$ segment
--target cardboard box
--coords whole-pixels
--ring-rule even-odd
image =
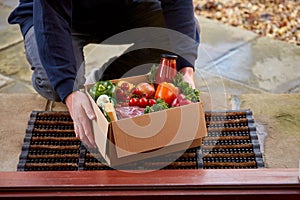
[[[201,145],[202,138],[206,136],[207,132],[203,107],[201,102],[173,108],[162,111],[146,114],[133,118],[123,119],[109,123],[87,91],[93,85],[86,85],[86,91],[98,119],[92,121],[92,125],[94,133],[95,141],[101,154],[109,166],[116,166],[131,162],[175,152],[182,151],[182,153],[189,148],[192,148]],[[146,81],[146,76],[136,76],[122,79],[135,84]],[[111,80],[116,82],[117,80]]]

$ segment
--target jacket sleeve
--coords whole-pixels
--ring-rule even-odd
[[[192,0],[160,0],[162,7],[167,27],[168,28],[178,33],[172,34],[171,39],[171,43],[174,45],[175,53],[179,55],[177,62],[177,69],[179,70],[184,67],[194,67],[195,60],[197,60],[198,48],[200,41],[200,33],[198,24],[194,15],[194,8]]]
[[[58,94],[62,101],[74,90],[76,75],[76,63],[73,51],[71,34],[72,0],[34,0],[34,28],[38,45],[38,49],[41,61],[47,73],[49,81],[54,89]]]

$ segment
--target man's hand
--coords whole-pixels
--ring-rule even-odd
[[[194,69],[191,67],[184,67],[186,68],[182,68],[179,72],[183,74],[183,80],[189,83],[192,88],[195,88],[194,77]]]
[[[90,148],[97,148],[97,147],[94,140],[94,136],[91,127],[89,119],[92,120],[96,119],[96,117],[88,98],[85,93],[79,91],[75,91],[68,95],[65,101],[69,111],[74,123],[74,127],[76,136],[78,138],[85,144]]]

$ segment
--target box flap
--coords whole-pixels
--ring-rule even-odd
[[[123,81],[127,81],[131,83],[136,84],[147,81],[147,75],[141,75],[137,76],[133,76],[120,79],[117,79],[111,80],[111,82],[116,83],[117,83],[117,82],[122,80]]]
[[[193,140],[204,137],[206,134],[206,127],[204,119],[200,116],[203,112],[201,103],[196,103],[188,105],[144,115],[129,119],[120,120],[112,123],[113,133],[114,134],[117,157],[121,158],[127,156],[156,149],[163,148],[163,147],[190,141],[192,143]]]
[[[101,154],[104,158],[106,157],[107,137],[108,132],[109,128],[109,123],[95,102],[89,94],[88,95],[87,89],[90,87],[86,86],[86,92],[88,97],[90,101],[96,116],[96,120],[92,120],[92,125],[94,136],[95,142]]]

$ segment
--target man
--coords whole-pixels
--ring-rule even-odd
[[[186,53],[189,59],[185,59],[184,56],[180,56],[177,61],[177,70],[184,74],[184,79],[194,87],[194,70],[193,63],[197,56],[197,49],[199,41],[199,31],[194,17],[193,0],[73,0],[20,0],[20,4],[11,14],[8,19],[10,24],[19,24],[24,37],[26,54],[28,60],[32,67],[33,72],[32,83],[36,91],[44,97],[51,100],[65,102],[73,119],[76,136],[80,138],[84,143],[90,147],[95,147],[94,137],[92,133],[89,121],[95,119],[95,115],[92,109],[87,97],[84,93],[79,91],[85,80],[81,74],[84,74],[84,67],[82,67],[84,60],[83,50],[84,46],[90,43],[100,43],[110,37],[121,32],[137,28],[148,27],[162,27],[177,31],[187,36],[194,41],[192,44],[179,47],[179,51]],[[132,63],[133,59],[153,62],[156,57],[159,61],[161,50],[144,49],[140,51],[134,51],[122,56],[111,64],[107,69],[102,77],[108,79],[120,77],[133,66],[138,65],[143,63]]]

